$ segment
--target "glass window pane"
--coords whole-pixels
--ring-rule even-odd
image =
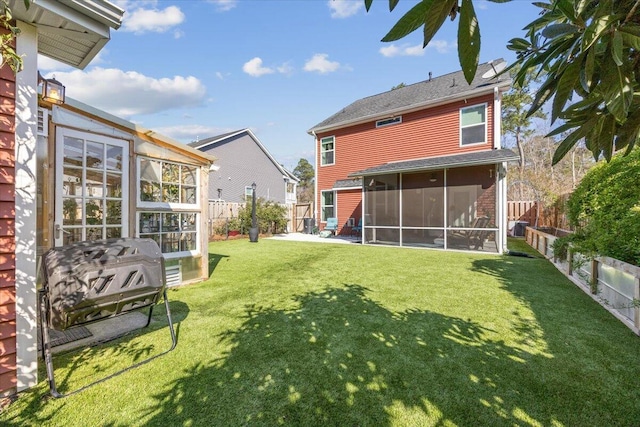
[[[98,171],[86,170],[86,185],[87,191],[86,195],[89,197],[101,197],[104,195],[103,184],[103,171]]]
[[[66,228],[64,229],[63,238],[63,245],[67,245],[78,242],[82,241],[82,228]]]
[[[86,225],[102,225],[103,221],[103,201],[98,199],[90,199],[86,201]]]
[[[461,126],[466,126],[478,124],[485,122],[485,110],[486,110],[484,105],[481,105],[473,107],[465,108],[461,110]]]
[[[163,196],[161,201],[168,203],[177,203],[180,201],[179,196],[179,186],[176,184],[163,184],[162,189]]]
[[[82,196],[83,187],[82,182],[82,170],[68,167],[64,167],[63,172],[63,178],[62,187],[63,195],[68,196]]]
[[[107,170],[120,171],[122,170],[123,148],[117,146],[107,145],[107,151],[106,168]]]
[[[176,183],[176,184],[180,182],[179,177],[180,169],[179,165],[170,163],[164,163],[162,166],[162,182]]]
[[[90,168],[99,169],[104,168],[104,144],[99,143],[91,141],[87,141],[86,148],[86,167]]]
[[[140,174],[141,180],[152,182],[161,182],[161,166],[160,162],[148,159],[140,159]]]
[[[109,200],[105,203],[107,204],[107,208],[106,223],[109,224],[121,224],[122,220],[122,202],[118,200]]]
[[[82,205],[82,199],[76,198],[63,198],[63,225],[82,225],[83,212]]]
[[[106,230],[106,238],[118,238],[122,237],[122,231],[121,227],[107,227]]]
[[[180,226],[179,221],[179,215],[181,214],[175,213],[163,213],[162,216],[162,231],[178,231]]]
[[[122,175],[117,173],[107,172],[106,193],[106,197],[117,198],[122,198]]]
[[[139,223],[141,233],[151,233],[159,231],[160,223],[160,213],[141,213],[140,216],[140,225]]]
[[[81,167],[83,166],[84,152],[84,141],[81,139],[64,136],[64,157],[63,161],[64,165],[69,165]]]
[[[332,191],[323,191],[322,194],[322,199],[323,197],[322,204],[325,205],[332,205],[334,204],[333,199],[334,201],[334,192]]]
[[[188,166],[182,166],[182,184],[190,185],[195,186],[196,184],[196,168]]]
[[[161,194],[160,183],[156,182],[141,181],[140,199],[141,201],[156,202],[162,202]]]
[[[86,230],[86,239],[87,241],[91,241],[103,239],[103,228],[101,227],[88,227]]]
[[[461,138],[462,136],[461,144],[464,145],[470,144],[481,143],[485,142],[485,124],[464,128],[461,131]]]
[[[182,203],[191,204],[196,204],[196,188],[194,187],[189,187],[183,186],[182,189],[181,194],[181,198],[180,202]]]
[[[196,219],[197,217],[195,213],[184,213],[186,214],[181,214],[182,216],[182,230],[185,231],[195,231],[196,229],[197,224]]]

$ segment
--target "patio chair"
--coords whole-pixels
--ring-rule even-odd
[[[359,218],[357,225],[352,227],[351,229],[351,233],[352,235],[357,234],[361,234],[362,232],[362,218]]]
[[[473,222],[470,226],[473,230],[462,230],[453,232],[451,237],[458,237],[465,240],[468,248],[478,250],[484,247],[484,241],[491,231],[489,230],[477,230],[489,227],[490,219],[485,216],[475,218]]]
[[[325,226],[324,229],[325,230],[331,231],[334,235],[337,234],[338,224],[338,219],[334,217],[330,217],[332,218],[327,218],[327,221]]]

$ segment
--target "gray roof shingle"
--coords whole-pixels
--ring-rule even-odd
[[[511,81],[508,75],[503,75],[496,78],[492,76],[484,77],[485,73],[489,73],[499,64],[504,62],[502,58],[478,65],[476,74],[471,84],[467,84],[462,71],[458,71],[368,97],[356,101],[311,128],[308,133],[326,130],[386,116],[390,114],[400,114],[405,110],[411,110],[415,108],[437,103],[448,98],[478,92],[490,92],[496,87],[510,87]]]
[[[445,156],[434,157],[387,163],[349,174],[348,176],[352,178],[361,177],[367,175],[378,175],[390,173],[408,172],[439,169],[464,166],[471,166],[487,164],[493,164],[519,160],[519,155],[508,149],[496,149],[490,150]]]

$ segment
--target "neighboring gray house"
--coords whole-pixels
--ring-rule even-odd
[[[290,172],[278,163],[250,129],[243,129],[193,142],[188,145],[192,147],[215,156],[217,169],[210,172],[209,179],[209,200],[242,203],[250,198],[252,191],[252,183],[256,182],[256,197],[286,205],[293,205],[297,202],[296,195],[296,187],[299,180]]]

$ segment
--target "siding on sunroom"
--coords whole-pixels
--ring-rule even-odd
[[[16,296],[15,277],[15,148],[15,75],[9,67],[5,65],[0,68],[0,241],[0,396],[13,392],[17,385],[16,360],[16,309],[15,300]],[[2,34],[7,32],[3,29]]]
[[[375,120],[365,123],[317,134],[317,154],[316,163],[318,171],[318,191],[331,189],[337,180],[346,179],[350,173],[390,162],[420,158],[441,156],[493,149],[493,105],[494,95],[492,93],[482,96],[405,114],[402,114],[402,123],[376,128]],[[460,108],[487,103],[486,125],[487,137],[486,143],[460,147]],[[320,166],[320,154],[319,141],[326,136],[335,136],[335,165]],[[320,193],[316,201],[320,204]],[[343,223],[343,218],[339,216],[339,221]]]

